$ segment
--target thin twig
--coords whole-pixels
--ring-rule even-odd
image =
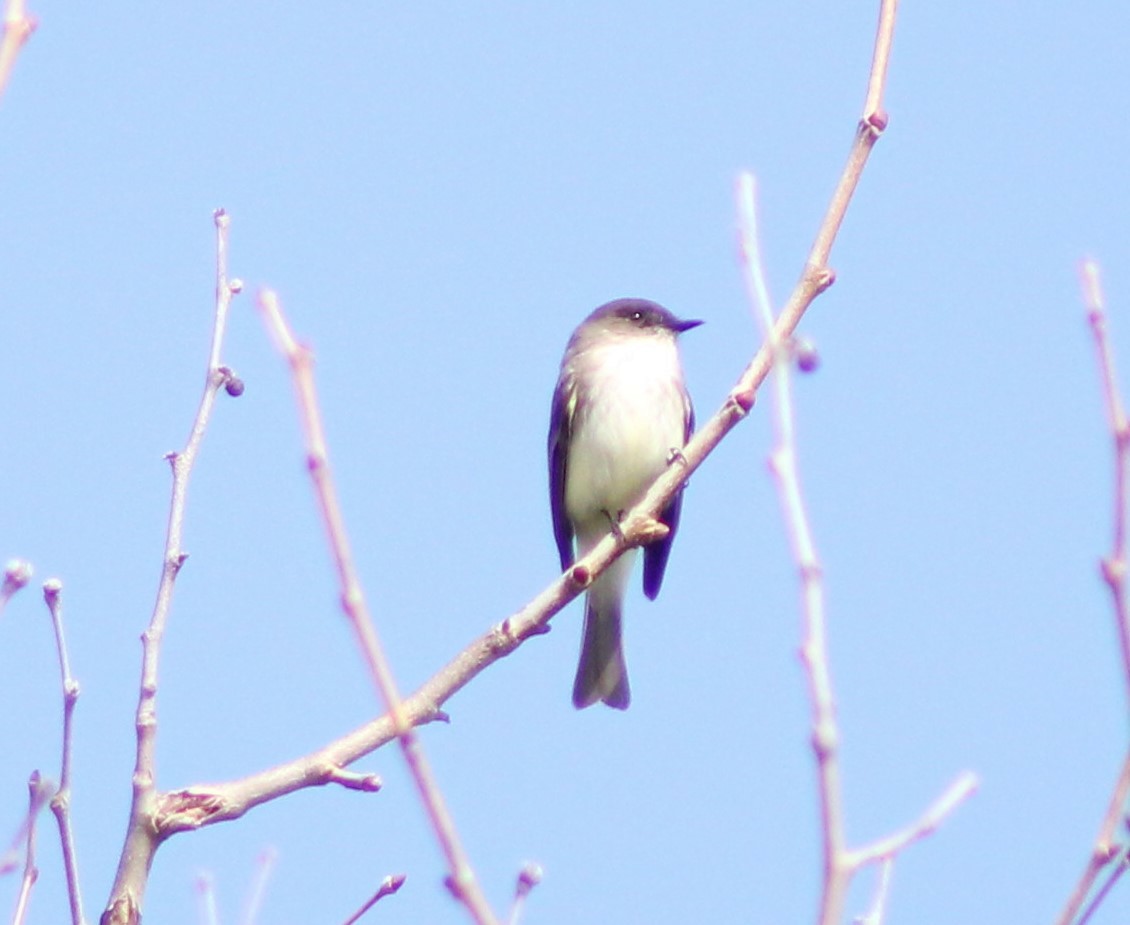
[[[898,0],[881,0],[876,36],[863,111],[853,146],[838,185],[819,229],[808,259],[808,270],[827,274],[827,264],[831,249],[872,148],[888,124],[888,117],[883,105],[888,68],[892,47]],[[781,313],[787,316],[792,299]]]
[[[41,781],[36,770],[30,779],[39,782],[36,792],[38,799],[32,802],[19,827],[12,839],[9,847],[0,858],[0,876],[6,875],[18,867],[21,847],[25,844],[29,830],[34,823],[41,808],[50,796],[50,786],[45,782]]]
[[[1078,925],[1087,925],[1093,915],[1121,877],[1125,874],[1130,861],[1130,849],[1124,847],[1114,859],[1106,878],[1097,890],[1078,920]]]
[[[520,925],[521,918],[527,898],[532,891],[541,881],[543,877],[543,871],[540,865],[531,862],[524,865],[516,881],[515,892],[507,925]]]
[[[376,893],[371,897],[352,915],[342,925],[353,925],[371,908],[385,896],[396,894],[406,880],[406,875],[402,874],[386,876]]]
[[[272,848],[267,848],[258,856],[255,873],[245,905],[245,913],[243,919],[243,925],[257,925],[259,916],[266,893],[266,888],[273,871],[277,856],[277,851]]]
[[[857,920],[858,925],[881,925],[885,914],[887,901],[889,896],[893,870],[893,858],[887,857],[881,864],[871,905],[867,912]]]
[[[374,773],[353,772],[343,768],[333,768],[328,775],[327,782],[337,784],[347,789],[373,793],[378,792],[383,785],[382,778]]]
[[[13,837],[8,847],[0,857],[0,877],[5,876],[15,870],[19,863],[20,849],[26,834],[26,828],[29,820],[25,816]]]
[[[1113,444],[1112,534],[1111,552],[1100,562],[1101,574],[1110,592],[1121,655],[1123,678],[1130,693],[1130,615],[1126,591],[1127,555],[1127,529],[1126,524],[1128,493],[1127,468],[1130,463],[1130,432],[1118,382],[1113,351],[1107,332],[1107,313],[1098,263],[1088,258],[1079,266],[1082,296],[1095,346],[1096,360],[1102,384],[1107,420]],[[1127,817],[1126,804],[1130,789],[1130,752],[1121,768],[1086,866],[1056,921],[1057,925],[1069,925],[1074,922],[1101,871],[1124,852],[1124,844],[1117,836],[1119,823]]]
[[[80,691],[79,685],[71,673],[65,637],[61,602],[62,582],[58,579],[49,579],[43,586],[45,600],[51,616],[59,661],[64,710],[61,755],[60,784],[49,804],[58,824],[68,888],[72,925],[85,925],[80,881],[77,866],[77,855],[70,813],[71,783],[71,764],[74,711]]]
[[[0,586],[0,616],[11,597],[28,583],[33,573],[33,569],[30,563],[25,560],[13,559],[6,563],[3,582]]]
[[[1130,792],[1130,752],[1125,758],[1114,786],[1100,828],[1084,870],[1056,921],[1056,925],[1070,925],[1075,921],[1100,873],[1117,857],[1122,853],[1125,847],[1121,840],[1115,836],[1120,824],[1126,817],[1126,805]]]
[[[3,34],[0,38],[0,97],[2,97],[7,85],[18,54],[21,49],[37,26],[35,18],[27,14],[23,0],[8,0],[5,10],[3,24]]]
[[[220,389],[234,382],[232,371],[221,363],[221,352],[232,296],[241,290],[241,283],[227,277],[227,260],[229,217],[221,208],[215,212],[217,273],[214,320],[204,390],[183,451],[166,454],[172,470],[171,500],[161,574],[151,622],[142,635],[143,653],[139,698],[136,714],[136,757],[132,781],[133,795],[125,844],[102,925],[136,925],[139,920],[148,873],[159,840],[154,821],[159,804],[156,780],[157,699],[161,645],[171,608],[176,578],[188,555],[181,546],[190,477]]]
[[[776,480],[792,550],[800,574],[801,608],[804,620],[802,654],[808,680],[812,715],[812,743],[816,758],[822,826],[823,879],[819,921],[822,925],[835,925],[841,921],[847,891],[853,877],[864,865],[881,860],[886,868],[900,850],[931,833],[948,814],[977,788],[976,778],[968,773],[961,775],[923,815],[921,819],[904,830],[861,849],[847,850],[839,766],[838,729],[827,645],[827,625],[822,571],[801,486],[795,440],[795,412],[792,394],[788,349],[776,334],[771,303],[765,279],[758,231],[755,177],[747,173],[740,176],[737,196],[742,264],[748,295],[773,357],[776,441],[771,457],[771,469]]]
[[[1122,658],[1123,675],[1130,695],[1130,613],[1126,592],[1127,558],[1127,539],[1126,516],[1128,497],[1127,468],[1130,463],[1130,431],[1119,387],[1113,352],[1107,332],[1107,314],[1098,265],[1091,259],[1081,265],[1081,279],[1088,320],[1094,338],[1097,361],[1100,371],[1113,447],[1112,545],[1110,554],[1101,561],[1101,572],[1110,589],[1114,605]]]
[[[219,925],[219,918],[215,890],[214,878],[210,872],[204,871],[197,875],[195,884],[199,905],[199,917],[201,925]]]
[[[51,790],[51,784],[40,777],[39,771],[35,771],[30,776],[28,784],[29,794],[29,805],[27,817],[24,872],[11,925],[23,925],[26,917],[32,889],[38,877],[38,870],[35,859],[36,833],[36,821],[40,810],[49,797]]]
[[[943,821],[962,803],[975,794],[979,786],[979,780],[975,774],[967,771],[961,773],[926,810],[918,820],[899,831],[848,853],[845,859],[846,866],[853,872],[873,863],[885,861],[894,857],[908,846],[932,834]]]
[[[788,359],[782,342],[776,335],[760,250],[755,196],[756,188],[753,175],[746,173],[738,181],[738,203],[740,248],[748,295],[773,357],[776,441],[769,464],[777,484],[783,515],[801,582],[801,609],[804,619],[802,654],[808,679],[812,719],[812,744],[816,755],[819,786],[823,856],[823,893],[820,923],[840,922],[843,899],[850,877],[843,862],[846,853],[839,765],[838,734],[826,636],[826,616],[821,568],[802,493],[796,456],[795,423]]]
[[[389,713],[406,762],[448,864],[448,888],[480,925],[498,922],[481,889],[414,728],[404,710],[401,697],[369,610],[353,557],[331,469],[313,372],[313,353],[296,339],[273,291],[261,292],[259,303],[268,330],[290,365],[306,442],[308,465],[338,576],[343,610],[351,625],[373,681]]]

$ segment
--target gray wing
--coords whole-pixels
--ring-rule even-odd
[[[670,529],[667,536],[644,547],[643,586],[645,595],[652,600],[656,598],[660,590],[671,548],[678,526],[681,510],[683,489],[681,486],[658,519]],[[694,428],[695,421],[693,407],[687,395],[684,434],[684,444],[689,440]]]
[[[565,509],[566,466],[571,429],[571,416],[569,407],[572,397],[569,378],[564,372],[559,380],[553,397],[548,438],[548,461],[550,497],[554,534],[559,552],[562,571],[567,570],[574,562],[573,541],[574,533]]]

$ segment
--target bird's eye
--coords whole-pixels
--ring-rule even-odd
[[[630,319],[637,322],[643,320],[643,313],[640,311],[635,311],[631,314]]]

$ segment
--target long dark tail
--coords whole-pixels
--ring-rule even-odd
[[[586,596],[583,641],[573,692],[573,705],[580,710],[599,701],[618,709],[626,709],[630,702],[630,690],[622,646],[622,602],[624,591],[622,575],[616,573],[622,569],[626,572],[630,570],[631,562],[623,564],[624,556],[590,588]]]

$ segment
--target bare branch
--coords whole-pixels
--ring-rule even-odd
[[[396,737],[389,720],[382,718],[341,739],[320,751],[255,774],[226,783],[202,783],[159,795],[152,820],[155,832],[162,838],[181,832],[239,818],[254,807],[307,787],[335,784],[365,792],[376,792],[381,786],[380,778],[373,774],[357,774],[344,771],[343,767]]]
[[[846,859],[847,865],[853,872],[869,864],[886,861],[893,858],[908,846],[932,834],[943,821],[962,803],[975,794],[979,786],[979,780],[975,774],[967,771],[960,774],[922,815],[918,820],[902,830],[864,847],[849,852]]]
[[[219,390],[234,380],[231,370],[221,364],[221,353],[231,299],[242,288],[238,280],[227,280],[227,258],[229,219],[223,209],[215,211],[217,274],[214,321],[203,393],[184,450],[167,454],[173,476],[170,508],[160,581],[151,621],[142,636],[143,652],[140,691],[136,715],[136,757],[132,781],[133,795],[125,843],[107,909],[102,917],[102,925],[138,925],[148,872],[159,840],[153,821],[159,803],[155,774],[158,680],[161,645],[172,604],[175,580],[188,555],[181,547],[189,481]]]
[[[3,34],[0,38],[0,97],[2,97],[7,85],[18,54],[37,26],[36,20],[26,12],[24,0],[8,0],[4,13]]]
[[[68,888],[72,925],[85,925],[80,882],[77,866],[77,854],[70,814],[71,780],[71,764],[74,711],[80,691],[79,684],[71,674],[63,624],[61,599],[62,583],[59,579],[49,579],[43,586],[45,600],[51,616],[59,661],[64,710],[61,755],[60,784],[50,803],[58,825]]]
[[[774,373],[776,443],[771,456],[771,469],[776,480],[790,543],[800,576],[804,637],[801,650],[808,680],[812,715],[812,743],[816,758],[823,839],[823,886],[819,920],[822,925],[835,925],[842,920],[844,902],[852,877],[862,866],[880,859],[884,862],[883,884],[890,878],[889,863],[899,851],[933,831],[941,820],[976,789],[976,778],[970,773],[962,774],[917,823],[866,848],[854,851],[847,850],[839,766],[839,734],[827,646],[827,625],[822,571],[800,482],[795,439],[795,414],[789,368],[789,352],[777,332],[763,267],[757,219],[755,178],[747,173],[739,177],[737,198],[740,250],[748,297],[762,328]],[[870,916],[880,916],[886,893],[883,885]]]
[[[515,892],[510,914],[507,925],[519,925],[526,900],[532,889],[541,882],[543,875],[542,867],[532,861],[523,866],[516,881]]]
[[[881,0],[879,17],[866,97],[854,144],[828,209],[818,231],[808,259],[806,274],[815,273],[818,278],[829,273],[827,265],[833,243],[837,235],[872,148],[888,124],[888,117],[883,107],[888,65],[892,47],[898,0]],[[803,295],[799,285],[781,315],[787,316],[792,302]],[[829,277],[820,291],[833,281]]]
[[[201,925],[219,925],[219,918],[216,900],[214,878],[210,872],[201,872],[196,879],[196,889],[199,905],[199,917]]]
[[[1099,832],[1084,870],[1056,921],[1056,925],[1070,925],[1074,922],[1100,873],[1125,852],[1126,846],[1114,835],[1121,821],[1126,818],[1126,804],[1130,791],[1130,753],[1128,753],[1119,772]]]
[[[1107,334],[1107,311],[1097,262],[1088,258],[1080,265],[1080,283],[1089,326],[1092,332],[1113,448],[1112,542],[1111,552],[1101,560],[1100,571],[1110,592],[1120,647],[1124,680],[1130,693],[1130,618],[1126,590],[1127,557],[1126,546],[1126,524],[1128,493],[1127,467],[1130,462],[1130,432],[1118,383],[1113,351]],[[1074,922],[1101,872],[1116,859],[1125,855],[1125,845],[1116,835],[1120,822],[1127,818],[1126,804],[1130,789],[1130,752],[1121,768],[1087,864],[1056,921],[1057,925],[1069,925]],[[1113,883],[1111,879],[1079,922],[1088,918],[1098,900]]]
[[[1,616],[9,599],[29,582],[33,573],[33,569],[30,563],[25,560],[13,559],[6,563],[3,582],[0,586],[0,614]]]
[[[387,709],[406,762],[448,864],[447,886],[479,925],[492,925],[497,921],[481,889],[414,728],[404,710],[401,697],[372,619],[353,559],[343,517],[332,476],[312,366],[312,351],[296,340],[273,291],[260,294],[259,304],[267,327],[290,365],[306,441],[308,465],[339,579],[343,611],[349,621],[373,681]]]
[[[337,768],[330,772],[329,782],[338,784],[344,788],[366,792],[378,792],[381,788],[383,783],[379,775],[372,773],[363,773],[351,772],[342,768]]]
[[[1110,866],[1106,878],[1090,901],[1078,920],[1078,925],[1084,925],[1091,921],[1092,916],[1118,881],[1125,873],[1130,862],[1130,848],[1124,847],[1119,853],[1115,862]]]
[[[886,909],[886,905],[889,895],[893,871],[893,858],[889,857],[882,861],[871,906],[865,915],[856,920],[859,925],[881,925]]]
[[[262,852],[257,860],[256,871],[245,907],[245,913],[243,919],[243,925],[257,925],[259,915],[266,892],[266,886],[273,871],[277,856],[277,852],[271,847]]]
[[[41,782],[36,792],[39,798],[37,801],[33,800],[18,829],[12,839],[8,849],[0,857],[0,877],[15,870],[18,865],[22,846],[24,846],[30,829],[33,825],[42,806],[50,796],[50,786],[45,782]],[[32,774],[31,780],[39,781],[38,770]]]
[[[1112,547],[1110,554],[1101,561],[1101,573],[1111,591],[1120,643],[1124,676],[1130,693],[1130,613],[1126,593],[1127,553],[1126,546],[1126,514],[1128,497],[1127,466],[1130,461],[1130,431],[1119,387],[1113,352],[1107,333],[1107,314],[1098,265],[1092,260],[1086,260],[1080,268],[1081,280],[1088,321],[1094,338],[1097,364],[1100,372],[1113,447]]]
[[[823,894],[819,921],[824,925],[838,924],[851,872],[844,862],[846,853],[839,765],[838,733],[826,638],[826,621],[821,568],[802,494],[796,458],[795,423],[788,363],[775,327],[763,270],[758,231],[754,178],[748,173],[739,178],[738,195],[740,250],[748,294],[773,358],[776,441],[769,466],[777,482],[784,520],[800,575],[804,636],[801,650],[809,686],[812,715],[812,744],[816,755],[823,840]]]
[[[371,897],[352,915],[342,925],[353,925],[371,908],[384,897],[395,894],[401,887],[406,879],[406,875],[402,874],[386,876],[376,893]]]
[[[35,834],[36,820],[40,810],[49,797],[52,788],[49,782],[41,778],[39,771],[31,773],[28,784],[29,794],[29,806],[27,815],[25,857],[24,871],[15,911],[12,920],[12,925],[24,925],[32,889],[38,877],[38,870],[35,860]]]

